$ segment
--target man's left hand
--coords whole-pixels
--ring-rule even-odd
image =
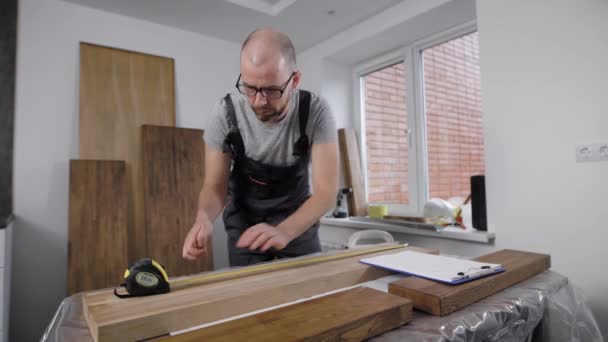
[[[291,240],[288,234],[277,228],[266,223],[260,223],[249,228],[243,233],[237,242],[236,247],[239,248],[248,248],[251,250],[255,250],[259,249],[264,252],[273,247],[277,250],[283,249]]]

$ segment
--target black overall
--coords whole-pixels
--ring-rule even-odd
[[[228,238],[230,266],[242,266],[271,260],[277,258],[293,257],[321,251],[318,233],[318,222],[291,242],[282,250],[271,249],[266,252],[252,251],[246,248],[236,248],[236,243],[241,235],[246,229],[259,223],[266,223],[276,226],[297,210],[310,196],[308,164],[310,159],[310,143],[305,131],[310,109],[310,93],[299,89],[299,139],[294,143],[293,154],[297,160],[295,164],[290,166],[273,166],[248,158],[245,153],[245,147],[239,130],[234,108],[230,95],[225,96],[229,132],[224,144],[232,153],[233,161],[228,190],[229,201],[223,213],[223,218]]]

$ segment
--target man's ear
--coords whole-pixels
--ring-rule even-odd
[[[292,88],[294,89],[298,89],[300,82],[301,78],[301,74],[299,71],[295,71],[295,73],[293,77],[292,84]]]

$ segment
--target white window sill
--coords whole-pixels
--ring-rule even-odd
[[[325,217],[320,220],[321,225],[343,227],[359,229],[377,229],[391,232],[440,238],[483,243],[492,243],[495,238],[494,232],[489,232],[474,230],[464,230],[460,228],[452,227],[447,227],[440,231],[428,230],[419,228],[415,228],[416,224],[407,222],[399,223],[371,221],[366,222],[364,218],[341,218]]]

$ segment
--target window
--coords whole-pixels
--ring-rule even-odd
[[[357,85],[360,92],[361,136],[368,202],[389,204],[389,213],[395,214],[420,215],[424,203],[430,198],[468,197],[470,190],[470,175],[483,174],[485,170],[481,105],[478,36],[473,26],[469,26],[415,44],[360,66],[356,71]]]
[[[408,159],[407,116],[405,86],[404,64],[402,61],[362,76],[365,94],[365,112],[367,171],[368,201],[375,202],[407,204],[409,202],[408,195]]]
[[[470,191],[470,175],[485,173],[482,123],[478,42],[478,34],[474,32],[422,50],[422,58],[423,90],[425,105],[429,197],[447,198],[458,196],[466,198]]]

